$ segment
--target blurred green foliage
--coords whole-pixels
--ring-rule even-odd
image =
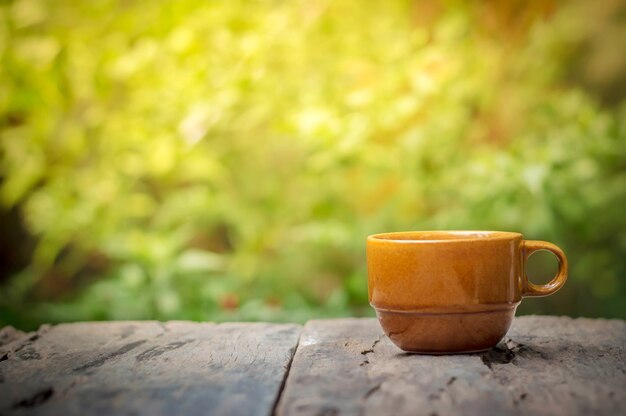
[[[626,318],[626,106],[623,101],[626,36],[619,2],[521,2],[485,3],[339,0],[285,1],[64,1],[18,0],[0,2],[0,202],[13,227],[18,221],[23,231],[2,231],[6,247],[29,248],[24,265],[11,271],[0,284],[0,323],[31,327],[42,322],[105,319],[164,319],[301,321],[314,317],[368,315],[364,246],[365,235],[381,231],[424,229],[493,229],[522,231],[527,238],[549,240],[563,247],[571,260],[571,280],[557,296],[524,302],[521,311]]]

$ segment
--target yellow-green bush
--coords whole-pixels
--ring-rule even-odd
[[[0,165],[2,205],[19,213],[36,244],[27,266],[0,285],[0,322],[28,326],[45,321],[96,319],[303,320],[311,317],[368,314],[363,239],[372,232],[417,229],[518,229],[530,238],[551,240],[564,248],[571,259],[571,280],[558,296],[527,303],[523,311],[624,318],[626,263],[626,107],[620,99],[604,100],[600,86],[589,86],[576,77],[584,47],[618,24],[586,19],[585,3],[545,6],[545,2],[511,3],[510,7],[400,1],[208,1],[147,2],[102,0],[86,2],[24,0],[0,3]]]

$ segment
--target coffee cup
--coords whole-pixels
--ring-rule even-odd
[[[482,351],[492,348],[504,337],[510,326],[517,307],[523,297],[547,296],[559,290],[567,280],[568,266],[566,256],[560,248],[550,242],[525,240],[521,233],[490,231],[417,231],[387,233],[372,235],[367,238],[368,291],[370,304],[375,310],[382,328],[391,341],[404,351],[431,354],[466,353]],[[525,274],[524,265],[530,254],[541,250],[551,251],[558,258],[559,266],[556,276],[546,285],[533,284]]]

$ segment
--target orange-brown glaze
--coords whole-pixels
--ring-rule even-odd
[[[497,344],[507,332],[514,316],[516,306],[506,309],[482,312],[426,314],[377,311],[378,318],[385,333],[398,347],[405,351],[431,354],[464,353],[481,351],[491,348]]]
[[[430,231],[378,234],[367,238],[368,287],[370,304],[376,309],[382,327],[391,340],[403,350],[428,353],[467,352],[492,348],[506,333],[522,296],[547,295],[559,289],[567,277],[567,262],[561,250],[549,243],[532,242],[527,249],[521,234],[505,232],[461,231]],[[527,281],[523,271],[524,260],[536,249],[547,249],[558,255],[561,266],[559,273],[547,286],[537,286]]]

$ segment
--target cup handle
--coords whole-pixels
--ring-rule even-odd
[[[568,275],[568,261],[563,251],[556,245],[548,242],[532,240],[524,240],[522,250],[524,264],[533,252],[545,250],[552,252],[557,258],[559,262],[559,267],[556,276],[548,283],[544,285],[536,285],[531,282],[524,270],[524,280],[523,297],[536,297],[547,296],[559,290],[563,285],[567,279]]]

